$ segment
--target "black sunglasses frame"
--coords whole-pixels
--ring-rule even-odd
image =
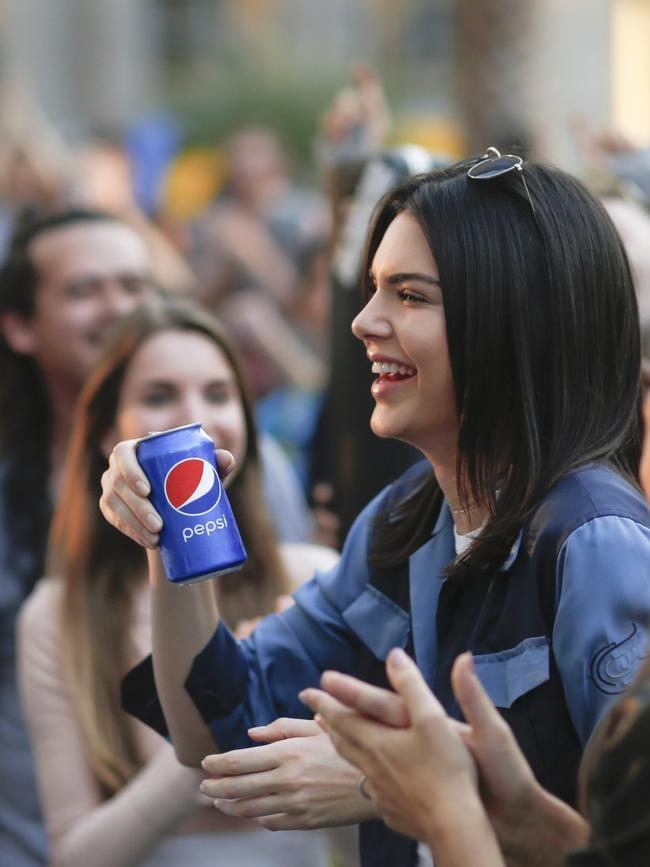
[[[538,216],[526,181],[522,158],[514,154],[501,154],[496,147],[490,146],[482,157],[468,168],[467,173],[468,178],[475,181],[488,181],[513,171],[518,172],[522,180],[525,192],[537,225],[541,232]]]

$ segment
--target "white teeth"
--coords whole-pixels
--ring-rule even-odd
[[[411,376],[415,374],[415,369],[406,366],[391,362],[380,362],[374,361],[371,369],[373,373],[382,374],[393,374],[398,373],[403,376]]]

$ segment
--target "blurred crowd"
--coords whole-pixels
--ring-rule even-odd
[[[266,515],[250,518],[260,561],[277,563],[278,582],[225,592],[232,630],[250,635],[259,617],[290,604],[289,595],[316,569],[335,563],[349,522],[346,507],[353,495],[364,503],[415,457],[385,442],[385,458],[373,460],[374,485],[354,466],[338,398],[355,375],[357,355],[346,355],[349,326],[345,305],[357,305],[361,244],[346,265],[354,240],[354,215],[369,214],[377,199],[367,166],[399,168],[402,176],[463,155],[413,155],[392,145],[390,113],[378,78],[360,66],[320,120],[310,171],[297,170],[278,130],[252,124],[200,152],[182,149],[182,135],[156,167],[141,141],[100,131],[73,148],[35,111],[18,123],[8,110],[0,120],[0,632],[2,658],[0,698],[0,862],[7,867],[42,867],[49,861],[37,785],[46,793],[47,835],[56,865],[207,864],[197,847],[194,862],[175,849],[147,861],[154,844],[177,827],[196,838],[221,832],[225,852],[237,834],[249,841],[223,864],[355,865],[354,841],[345,835],[325,834],[315,842],[286,841],[265,861],[246,860],[258,843],[245,819],[191,824],[198,802],[197,777],[171,770],[173,759],[157,742],[145,744],[150,779],[143,781],[141,800],[152,797],[164,778],[184,799],[160,805],[159,823],[142,845],[120,849],[111,830],[141,814],[137,795],[110,819],[110,797],[134,784],[132,744],[95,719],[86,707],[89,695],[102,695],[101,680],[79,665],[65,636],[48,633],[57,605],[64,603],[69,630],[79,615],[103,630],[93,604],[101,606],[113,624],[125,611],[107,592],[94,600],[48,585],[30,619],[29,644],[49,635],[51,648],[33,662],[28,677],[30,728],[42,710],[64,719],[72,758],[67,783],[63,766],[43,771],[63,742],[48,741],[58,724],[49,720],[38,745],[39,769],[35,772],[15,674],[18,612],[59,556],[82,551],[84,521],[64,512],[64,496],[80,510],[98,510],[94,487],[74,489],[72,467],[84,452],[80,437],[96,430],[96,462],[106,462],[114,441],[146,434],[147,428],[127,422],[128,389],[140,349],[159,326],[132,323],[142,305],[168,305],[164,327],[176,336],[149,363],[181,409],[150,422],[168,427],[193,421],[192,408],[211,425],[210,402],[227,403],[229,386],[201,380],[184,368],[202,369],[208,341],[224,366],[223,382],[234,378],[240,422],[214,421],[216,443],[251,460],[247,493],[259,491]],[[623,240],[632,265],[639,304],[644,357],[650,359],[650,150],[639,150],[617,135],[576,124],[574,132],[584,158],[584,180],[603,202]],[[146,651],[149,640],[138,596],[137,613],[119,639]],[[112,657],[85,632],[79,642],[102,673]],[[71,814],[54,807],[58,790],[75,785],[83,794],[69,799]],[[94,849],[93,821],[112,845],[88,861],[88,846]],[[114,768],[93,739],[114,738],[110,746],[125,762]],[[131,341],[118,360],[119,327],[129,317]],[[39,683],[39,673],[59,654],[54,681]],[[149,382],[151,407],[173,399]],[[127,651],[115,656],[123,672],[139,658]],[[374,449],[366,429],[358,431],[359,451]],[[101,566],[87,553],[83,568],[101,574]],[[53,514],[60,533],[55,544],[47,539]],[[101,706],[108,716],[117,712],[109,699]],[[191,408],[190,389],[202,395]],[[66,671],[75,687],[64,686]]]
[[[100,853],[93,833],[110,842],[115,826],[95,814],[106,793],[83,787],[84,768],[70,786],[74,816],[52,814],[54,796],[38,768],[49,840],[45,836],[30,745],[16,682],[16,621],[23,601],[53,567],[53,544],[47,545],[52,514],[76,497],[67,490],[65,474],[67,447],[81,432],[74,410],[114,331],[128,326],[135,311],[158,300],[171,304],[167,326],[178,317],[178,331],[222,328],[227,337],[216,337],[216,353],[237,356],[236,379],[226,389],[239,394],[246,420],[246,461],[260,467],[242,487],[241,501],[262,498],[260,517],[246,520],[246,504],[238,516],[252,563],[268,576],[269,588],[240,580],[222,604],[232,609],[232,626],[242,636],[253,630],[259,616],[287,604],[288,594],[317,568],[331,564],[342,535],[328,475],[331,444],[316,433],[323,428],[329,374],[333,209],[324,188],[338,162],[363,162],[378,151],[388,124],[382,90],[370,70],[358,69],[354,83],[339,93],[323,119],[312,178],[321,176],[320,188],[301,184],[279,131],[252,125],[198,153],[168,146],[169,130],[165,123],[138,135],[98,131],[72,147],[35,108],[7,104],[1,121],[0,170],[0,351],[3,373],[0,395],[1,635],[3,656],[0,710],[0,861],[11,866],[45,864],[49,847],[56,863],[87,863],[89,845],[98,864],[140,863],[133,851]],[[184,353],[183,335],[165,345],[171,381],[156,386],[179,392],[174,398],[150,398],[176,407],[156,429],[200,420],[219,444],[238,453],[229,396],[213,370],[202,369],[200,351]],[[47,723],[46,745],[35,743],[38,756],[52,748],[74,767],[74,746],[83,752],[107,729],[87,732],[79,706],[64,724]],[[198,806],[191,775],[184,783],[185,798],[172,794],[166,822],[171,828]],[[307,849],[296,841],[285,843],[296,864],[319,864],[324,844],[312,841]],[[60,659],[65,641],[38,626],[39,640],[52,642],[44,656]],[[170,785],[183,781],[165,754],[156,771]],[[37,695],[37,717],[49,720],[52,683],[46,680],[45,696]],[[356,860],[346,835],[329,843],[344,861]],[[233,848],[228,859],[243,865],[255,843],[240,834],[245,849]],[[59,599],[48,603],[47,622],[56,622]],[[86,742],[70,735],[80,714]],[[78,494],[96,513],[98,496]],[[219,321],[201,326],[199,308]],[[120,806],[130,813],[138,786]],[[192,369],[180,383],[182,360]],[[174,314],[174,301],[191,306]],[[203,388],[203,396],[192,403],[190,394]],[[164,380],[160,356],[154,370]],[[79,543],[81,524],[70,530]],[[143,792],[157,780],[144,778]],[[126,634],[116,639],[126,652]],[[97,580],[87,563],[88,582]]]
[[[325,516],[324,525],[311,526],[307,503],[297,503],[303,494],[310,501],[321,470],[314,469],[311,450],[329,376],[331,299],[329,278],[334,226],[333,203],[328,191],[340,165],[356,168],[379,150],[388,131],[388,115],[381,87],[371,72],[359,66],[352,85],[344,88],[321,119],[321,133],[314,145],[315,163],[306,171],[293,165],[280,131],[252,125],[235,131],[227,141],[182,151],[181,138],[161,156],[156,141],[169,135],[168,125],[154,122],[139,135],[98,132],[73,148],[34,110],[18,123],[10,116],[4,118],[0,162],[0,255],[7,257],[14,236],[34,219],[76,208],[110,213],[133,228],[145,244],[151,260],[150,275],[155,284],[167,292],[186,294],[203,304],[222,321],[241,350],[262,430],[273,436],[288,457],[301,489],[283,533],[301,540],[322,529],[330,543],[333,515]],[[297,181],[297,174],[311,178],[312,187]]]

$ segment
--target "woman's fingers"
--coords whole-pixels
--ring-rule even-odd
[[[117,444],[111,454],[109,462],[115,469],[114,476],[123,480],[130,489],[141,497],[149,497],[150,485],[148,480],[137,460],[136,451],[138,440],[126,440]]]
[[[109,461],[109,467],[102,477],[102,495],[100,499],[100,509],[108,522],[139,544],[152,549],[158,546],[162,520],[149,500],[150,488],[149,481],[138,463],[136,451],[138,440],[128,440],[120,443],[113,449]],[[232,471],[235,462],[231,453],[222,449],[216,449],[216,459],[220,474],[224,478]]]
[[[101,476],[102,494],[100,501],[100,508],[107,521],[138,543],[148,548],[155,548],[159,541],[158,535],[162,525],[161,519],[147,498],[150,491],[150,485],[137,461],[135,449],[138,441],[130,440],[118,444],[111,453],[108,470]]]
[[[276,776],[273,771],[245,774],[241,776],[229,776],[216,779],[204,779],[199,786],[203,794],[213,799],[221,799],[231,801],[241,799],[262,798],[276,793],[278,784],[276,780]],[[265,812],[255,814],[264,815],[274,811],[266,808]]]
[[[378,725],[360,716],[356,710],[343,704],[321,689],[307,688],[298,694],[299,699],[326,720],[329,725],[338,729],[352,737],[356,736],[359,727],[370,727]]]
[[[304,737],[321,735],[321,731],[318,725],[312,720],[307,720],[283,717],[278,719],[267,725],[248,728],[248,733],[251,739],[269,743],[296,737]]]
[[[288,830],[296,830],[296,825],[294,817],[286,813],[277,813],[279,814],[267,815],[255,820],[257,825],[271,831]]]
[[[225,814],[234,817],[255,819],[275,815],[286,805],[286,799],[271,794],[263,797],[245,798],[241,800],[214,799],[214,806]],[[286,828],[295,826],[295,819],[293,825],[285,812],[284,815],[287,820]]]
[[[392,686],[405,702],[406,708],[411,720],[414,724],[419,720],[429,718],[433,715],[446,718],[446,713],[427,685],[415,662],[400,648],[394,648],[388,656],[386,668],[388,678]]]
[[[99,503],[102,513],[108,522],[138,543],[148,548],[156,548],[159,542],[158,532],[162,526],[162,522],[148,500],[136,494],[120,479],[116,484],[113,469],[109,467],[102,476],[101,483],[103,492]]]
[[[484,797],[489,801],[493,812],[501,815],[502,820],[517,821],[526,812],[527,806],[537,787],[531,770],[510,728],[494,706],[475,673],[471,654],[463,654],[455,661],[452,671],[452,684],[456,698],[469,726],[460,735],[471,752],[481,773]]]
[[[326,719],[328,723],[332,720],[337,709],[344,707],[338,700],[329,696],[325,691],[314,688],[307,688],[302,690],[298,694],[298,698],[313,711]]]
[[[357,711],[348,707],[321,690],[309,688],[300,692],[298,697],[325,721],[330,739],[341,756],[355,766],[359,767],[370,750],[377,736],[381,737],[385,730],[381,724],[360,716]]]
[[[494,729],[501,729],[505,727],[504,721],[484,689],[475,672],[472,655],[468,652],[457,657],[452,668],[451,678],[453,690],[460,707],[467,722],[476,734]]]
[[[391,692],[368,684],[353,677],[334,671],[326,671],[321,678],[321,688],[342,703],[356,710],[365,716],[395,727],[405,727],[409,725],[410,719],[403,699]]]
[[[220,477],[224,479],[231,473],[235,465],[235,459],[231,452],[224,449],[216,448],[215,453],[217,466]]]
[[[276,750],[269,748],[273,745],[233,750],[228,752],[206,756],[202,763],[202,767],[206,772],[215,777],[236,776],[269,771],[278,767],[282,762],[281,756]]]

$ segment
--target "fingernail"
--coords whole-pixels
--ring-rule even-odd
[[[466,654],[468,667],[471,673],[475,674],[476,672],[473,654],[471,651],[467,651]]]
[[[395,669],[402,669],[406,667],[408,658],[406,653],[401,648],[394,648],[390,651],[387,662]]]
[[[202,768],[207,771],[208,769],[207,763],[207,759],[203,759],[205,760],[202,760],[201,765]]]
[[[205,788],[203,782],[201,782],[199,786],[200,791],[205,794],[206,794]]]
[[[146,518],[146,522],[148,526],[152,531],[156,532],[162,528],[162,522],[160,517],[153,513],[149,513]]]
[[[221,801],[218,799],[213,800],[213,802],[214,808],[220,809],[221,807]]]
[[[143,496],[147,496],[150,492],[150,487],[145,481],[139,480],[136,484],[136,490],[139,494]]]
[[[248,733],[255,733],[265,728],[265,726],[256,726],[254,727],[249,727],[247,730]]]

